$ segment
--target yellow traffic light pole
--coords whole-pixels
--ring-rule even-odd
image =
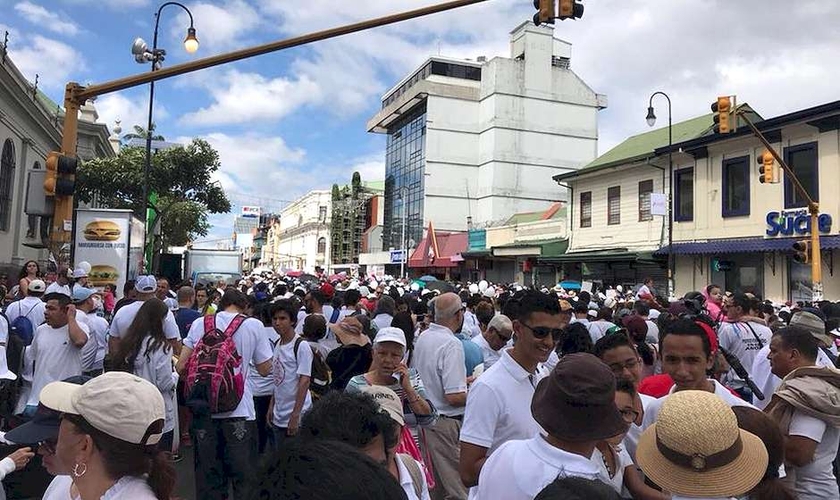
[[[85,87],[73,82],[66,84],[64,101],[65,113],[62,132],[61,154],[75,158],[77,154],[78,111],[83,104],[91,98],[164,79],[257,56],[369,29],[459,8],[488,1],[486,0],[453,0],[447,2],[316,32],[205,58],[99,84]],[[60,251],[63,245],[71,241],[73,206],[73,196],[56,196],[54,214],[50,235],[49,250],[61,264]]]
[[[788,179],[792,182],[793,186],[802,197],[807,200],[811,223],[810,222],[811,253],[810,257],[813,292],[813,301],[817,302],[823,300],[823,288],[821,276],[821,253],[818,221],[819,213],[819,204],[811,198],[793,171],[765,137],[749,119],[744,110],[737,110],[736,113],[747,125],[784,170]]]

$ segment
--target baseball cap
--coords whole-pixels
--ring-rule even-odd
[[[135,285],[135,290],[141,293],[151,293],[156,291],[157,286],[157,282],[155,277],[150,275],[142,275],[137,278]]]
[[[165,415],[164,402],[161,393],[154,385],[142,378],[125,372],[107,372],[80,386],[66,382],[53,382],[46,385],[40,393],[40,402],[48,408],[62,413],[80,416],[94,428],[110,436],[132,444],[149,445],[158,443],[161,437]]]
[[[79,286],[75,286],[72,295],[72,302],[76,304],[84,302],[94,294],[98,292],[95,290]]]
[[[328,283],[324,283],[320,288],[321,293],[327,298],[330,299],[334,296],[335,292],[335,288],[330,284]]]
[[[403,406],[399,397],[394,391],[385,386],[375,385],[370,385],[362,388],[362,392],[366,393],[372,396],[379,405],[381,409],[388,413],[391,418],[401,426],[405,426],[405,418],[403,412]]]
[[[404,332],[400,328],[392,327],[386,327],[378,330],[374,339],[374,344],[378,344],[384,342],[394,342],[406,347],[406,340]]]
[[[17,444],[33,444],[52,439],[58,438],[60,423],[60,412],[48,408],[41,403],[32,419],[6,433],[4,437],[7,441]],[[91,377],[79,375],[63,379],[65,383],[81,385],[92,379]]]
[[[28,287],[28,291],[39,293],[43,293],[46,289],[46,285],[44,281],[39,279],[35,279],[29,283]]]
[[[72,278],[77,279],[81,278],[86,277],[88,276],[87,272],[82,268],[76,268],[72,273]]]

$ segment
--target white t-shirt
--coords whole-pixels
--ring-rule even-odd
[[[632,423],[629,427],[621,446],[626,450],[632,460],[635,460],[635,453],[639,439],[642,433],[644,427]],[[651,402],[656,401],[657,398],[647,395],[639,393],[639,395],[645,415],[646,415]]]
[[[658,344],[659,340],[659,329],[657,323],[649,319],[646,319],[645,322],[648,328],[646,336],[646,342],[654,344]]]
[[[430,495],[427,484],[425,480],[425,476],[421,473],[421,482],[422,484],[420,497],[417,496],[413,480],[410,473],[403,463],[401,459],[396,458],[396,462],[399,475],[399,482],[407,496],[406,500],[430,500]],[[423,470],[423,466],[415,460],[415,462],[422,472]]]
[[[473,312],[467,310],[464,314],[464,319],[461,332],[472,338],[474,338],[481,335],[481,329],[477,318]]]
[[[391,326],[393,320],[393,316],[389,314],[384,313],[380,313],[374,317],[371,321],[374,324],[377,331],[387,327]]]
[[[77,321],[78,326],[88,335],[88,342],[81,348],[74,346],[70,340],[68,324],[58,328],[53,328],[47,324],[43,324],[36,329],[32,344],[28,350],[34,361],[34,367],[31,391],[28,398],[27,405],[32,406],[38,406],[40,392],[48,383],[59,381],[72,376],[81,375],[83,370],[82,362],[85,356],[96,349],[96,343],[90,341],[89,329],[84,321]]]
[[[90,332],[91,339],[95,341],[97,346],[95,351],[92,351],[94,356],[84,360],[84,370],[99,370],[103,369],[104,358],[107,350],[107,337],[109,326],[107,321],[93,312],[85,314],[79,312],[76,317],[85,320]]]
[[[477,498],[481,500],[531,500],[549,484],[559,477],[581,477],[594,480],[603,480],[599,469],[589,458],[562,450],[551,445],[540,435],[527,440],[515,440],[504,443],[487,460],[481,470],[479,478]]]
[[[120,338],[124,336],[144,302],[140,301],[135,301],[120,308],[114,316],[108,333],[110,337]],[[172,340],[177,340],[181,338],[180,332],[172,311],[168,310],[164,319],[163,326],[164,333],[167,339]],[[200,325],[203,332],[203,321],[195,321],[192,326]]]
[[[238,352],[242,359],[241,368],[243,378],[247,380],[249,369],[252,365],[256,366],[271,359],[272,355],[270,343],[264,332],[264,327],[261,321],[254,318],[246,318],[232,336]],[[246,382],[242,399],[236,409],[232,411],[211,415],[215,419],[222,419],[238,417],[244,417],[248,420],[255,420],[256,416],[252,397],[249,386]],[[204,321],[194,321],[183,343],[187,347],[193,350],[204,335]],[[237,314],[223,311],[215,314],[216,327],[223,332]],[[176,335],[178,330],[176,325]]]
[[[605,335],[608,330],[616,326],[615,324],[609,321],[603,320],[599,320],[591,322],[586,326],[590,334],[593,344],[597,342],[601,338]]]
[[[70,492],[73,482],[72,476],[68,475],[58,475],[51,481],[42,498],[42,500],[79,500],[71,496]]]
[[[253,365],[250,367],[246,383],[250,386],[252,396],[256,397],[261,396],[272,396],[274,389],[273,376],[270,374],[264,377],[258,373]],[[280,338],[274,328],[270,326],[264,328],[264,334],[269,339],[272,350]]]
[[[648,286],[643,284],[638,290],[635,297],[636,301],[653,295],[649,287]]]
[[[452,417],[464,414],[465,408],[452,406],[445,400],[445,394],[455,394],[467,391],[465,356],[462,343],[448,328],[432,323],[419,337],[415,343],[415,349],[411,364],[419,373],[424,383],[428,398],[438,410],[440,414]]]
[[[36,328],[45,322],[45,303],[38,297],[33,297],[27,296],[20,300],[9,304],[4,312],[10,323],[20,316],[25,315],[29,319],[32,324],[33,328]]]
[[[499,351],[494,350],[489,344],[482,334],[472,337],[471,341],[478,345],[481,349],[484,362],[484,370],[486,371],[495,363],[499,360],[501,356]]]
[[[531,413],[531,401],[537,384],[542,377],[539,372],[530,374],[511,357],[509,350],[504,350],[500,360],[475,381],[470,390],[467,400],[466,409],[460,434],[460,441],[488,448],[488,456],[504,443],[511,440],[531,438],[541,432],[541,428],[534,419]]]
[[[753,322],[723,322],[718,329],[718,335],[720,346],[730,353],[737,357],[746,370],[750,370],[753,365],[756,355],[764,346],[769,346],[772,335],[772,331],[767,326]],[[725,378],[725,385],[737,389],[747,385],[736,373],[734,369],[730,369]]]
[[[599,468],[601,476],[600,480],[609,485],[620,495],[624,492],[624,474],[626,467],[633,466],[634,463],[627,451],[620,446],[616,451],[615,473],[611,478],[604,460],[604,456],[598,448],[595,449],[591,458],[592,463]]]
[[[715,386],[714,394],[721,398],[725,403],[731,407],[738,406],[756,407],[734,395],[724,386],[717,381],[709,379]],[[655,423],[657,417],[663,403],[668,396],[652,400],[645,409],[645,413],[642,426],[642,430],[647,429],[651,424]],[[675,393],[676,385],[673,385],[669,392],[669,395]]]
[[[311,376],[311,369],[313,357],[313,352],[308,342],[302,340],[298,347],[297,357],[295,356],[294,347],[297,337],[285,344],[277,343],[274,349],[272,364],[272,375],[274,387],[274,408],[272,422],[276,427],[284,428],[288,427],[290,417],[295,405],[298,384],[300,376]],[[312,406],[311,394],[307,391],[301,413],[306,411]]]
[[[770,403],[772,395],[782,382],[780,378],[772,374],[770,363],[767,357],[769,353],[769,344],[756,353],[750,373],[751,377],[758,388],[763,392],[765,399],[761,400],[754,396],[754,404],[758,409],[763,410]],[[816,366],[834,368],[834,365],[829,357],[824,353],[822,349],[818,349],[817,353]]]
[[[123,476],[101,496],[101,500],[123,500],[127,499],[136,500],[157,500],[157,498],[149,486],[145,478],[130,476]]]
[[[175,407],[177,375],[173,370],[172,357],[172,351],[168,344],[164,344],[159,348],[149,353],[149,359],[144,354],[148,346],[152,341],[151,337],[147,336],[141,346],[135,361],[134,374],[150,382],[160,390],[165,404],[165,421],[163,433],[173,430],[175,425],[176,411]]]
[[[840,429],[826,424],[824,421],[795,410],[792,416],[788,433],[791,436],[802,436],[818,443],[814,453],[814,461],[802,467],[787,466],[787,473],[795,479],[794,490],[799,500],[836,500],[840,499],[838,487],[832,468],[832,463],[837,453],[840,442]]]

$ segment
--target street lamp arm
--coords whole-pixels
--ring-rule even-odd
[[[649,103],[649,107],[652,107],[652,102],[654,97],[658,95],[664,96],[668,102],[669,108],[670,110],[671,102],[670,97],[665,93],[661,91],[656,91],[650,96]]]
[[[156,14],[156,18],[160,19],[159,18],[161,13],[164,8],[168,6],[173,5],[177,6],[184,10],[188,14],[190,21],[190,28],[194,27],[194,23],[193,16],[190,10],[186,6],[181,3],[173,1],[168,1],[170,2],[166,2],[160,6]]]

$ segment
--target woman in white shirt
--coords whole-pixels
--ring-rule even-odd
[[[162,451],[171,451],[173,442],[176,415],[175,398],[175,389],[177,382],[177,374],[173,371],[172,356],[172,349],[166,338],[163,328],[163,322],[169,310],[165,303],[156,298],[151,298],[144,302],[120,343],[114,359],[118,370],[132,373],[148,381],[158,388],[164,400],[165,408],[165,421],[160,446]]]

